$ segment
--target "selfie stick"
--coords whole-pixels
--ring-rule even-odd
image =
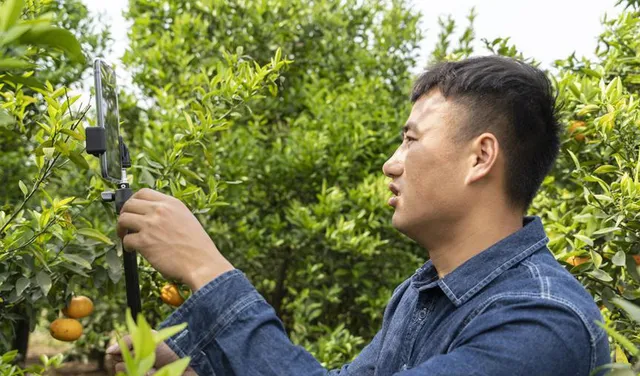
[[[126,291],[128,308],[130,308],[133,319],[137,321],[137,317],[141,310],[141,303],[139,282],[137,264],[137,253],[124,250],[123,244],[123,251]],[[128,150],[121,136],[119,136],[120,152],[122,161],[121,178],[117,185],[118,189],[114,192],[101,192],[102,200],[106,202],[111,202],[115,201],[116,213],[119,215],[122,208],[126,202],[132,195],[132,191],[127,180],[126,168],[131,166],[130,158]],[[88,127],[86,130],[86,151],[90,154],[99,157],[106,152],[106,142],[105,129],[102,127]]]

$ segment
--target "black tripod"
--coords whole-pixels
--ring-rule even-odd
[[[141,311],[141,303],[139,281],[137,265],[137,253],[125,251],[123,246],[123,258],[127,299],[127,304],[131,311],[133,319],[136,320],[138,315]],[[123,206],[133,193],[127,180],[126,168],[131,167],[129,152],[121,136],[119,136],[119,140],[121,161],[121,178],[117,184],[118,188],[115,192],[108,191],[101,194],[103,202],[115,202],[116,215],[119,215]],[[106,146],[105,129],[101,127],[90,127],[86,129],[86,149],[88,153],[100,158],[106,151]]]

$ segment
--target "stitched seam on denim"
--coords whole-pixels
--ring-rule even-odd
[[[452,297],[453,297],[453,301],[457,306],[457,303],[459,300],[456,296],[454,292],[441,280],[439,280],[439,284],[442,289],[444,290],[445,294],[451,298]]]
[[[457,305],[469,297],[474,295],[478,291],[484,287],[497,276],[501,274],[506,270],[514,265],[518,262],[522,260],[522,255],[527,253],[541,248],[547,242],[548,238],[545,237],[532,245],[521,252],[515,255],[510,259],[506,261],[499,267],[480,281],[473,287],[469,291],[459,298],[455,298],[454,302]],[[443,281],[442,285],[446,285]],[[455,297],[455,293],[454,295],[452,291],[453,296]]]
[[[522,293],[508,293],[498,294],[491,297],[480,307],[473,311],[469,316],[474,316],[467,321],[467,322],[459,332],[461,332],[469,325],[471,321],[481,313],[489,306],[502,298],[527,297],[540,298],[553,301],[560,304],[564,305],[569,308],[578,316],[589,334],[591,349],[590,372],[595,368],[595,351],[596,343],[602,334],[598,335],[592,331],[587,319],[579,309],[571,302],[561,298],[555,297],[550,295],[546,297],[532,293],[520,292]],[[448,351],[452,351],[451,347],[453,343],[448,347]]]
[[[551,297],[551,282],[548,276],[545,276],[546,286],[547,287],[546,291],[546,295],[547,297]]]
[[[169,343],[168,344],[176,353],[180,358],[186,357],[187,355],[174,339],[170,338],[165,341],[165,342]],[[187,331],[186,328],[185,331],[182,332],[184,333]]]
[[[427,319],[430,314],[435,310],[435,301],[432,299],[430,299],[427,306],[422,308],[426,310],[425,317],[416,324],[414,330],[415,334],[410,342],[409,355],[405,363],[409,368],[413,367],[411,358],[413,357],[415,352],[415,348],[418,336],[424,327],[428,320]],[[419,311],[422,311],[422,309],[416,312],[419,316]]]
[[[532,263],[528,260],[526,260],[521,263],[525,266],[526,266],[530,273],[532,277],[533,278],[539,280],[540,284],[540,290],[542,294],[544,291],[544,286],[541,279],[540,278],[540,274],[538,269],[536,265]]]
[[[538,267],[536,264],[528,260],[526,260],[521,263],[529,268],[534,276],[534,278],[539,280],[540,284],[540,290],[541,296],[545,298],[550,296],[550,283],[548,277],[542,277],[542,276]]]
[[[211,364],[209,360],[201,350],[199,356],[191,356],[190,366],[193,367],[194,366],[203,365],[206,367],[207,375],[215,376],[216,375]],[[183,358],[188,356],[177,343],[174,339],[170,338],[165,341],[170,348],[174,351],[179,358]],[[183,337],[189,331],[186,328],[176,339]]]
[[[530,261],[526,260],[521,263],[525,266],[526,266],[529,273],[532,278],[536,278],[536,274],[535,272],[529,264],[529,262]]]

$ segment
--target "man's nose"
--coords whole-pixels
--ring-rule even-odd
[[[403,162],[399,157],[397,152],[383,164],[383,171],[384,175],[393,179],[398,177],[402,175],[403,171]]]

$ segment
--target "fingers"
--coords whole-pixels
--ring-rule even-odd
[[[143,249],[143,235],[139,233],[130,233],[125,235],[122,240],[125,251],[130,251],[139,250]]]
[[[143,226],[145,218],[143,215],[132,213],[121,213],[118,219],[117,226],[117,233],[120,238],[124,238],[128,232],[139,232]]]
[[[115,371],[118,372],[124,372],[126,371],[126,367],[125,363],[117,363],[115,366]],[[152,369],[146,372],[145,375],[146,376],[151,376],[155,374],[157,370],[153,368]],[[187,375],[187,373],[184,374]]]
[[[162,201],[166,200],[171,197],[154,190],[147,188],[143,188],[135,193],[132,197],[132,198],[149,201]]]
[[[135,195],[129,199],[122,208],[120,213],[126,213],[124,212],[139,214],[143,215],[150,213],[154,210],[154,203],[150,201],[137,198],[133,198],[136,197]]]
[[[118,372],[125,372],[126,370],[126,368],[125,363],[117,363],[115,366],[115,371]]]
[[[119,343],[116,343],[106,349],[106,353],[110,355],[120,355],[122,352],[120,348]],[[128,349],[132,349],[132,342],[131,338],[128,334],[127,336],[123,337],[122,340],[126,345]]]

